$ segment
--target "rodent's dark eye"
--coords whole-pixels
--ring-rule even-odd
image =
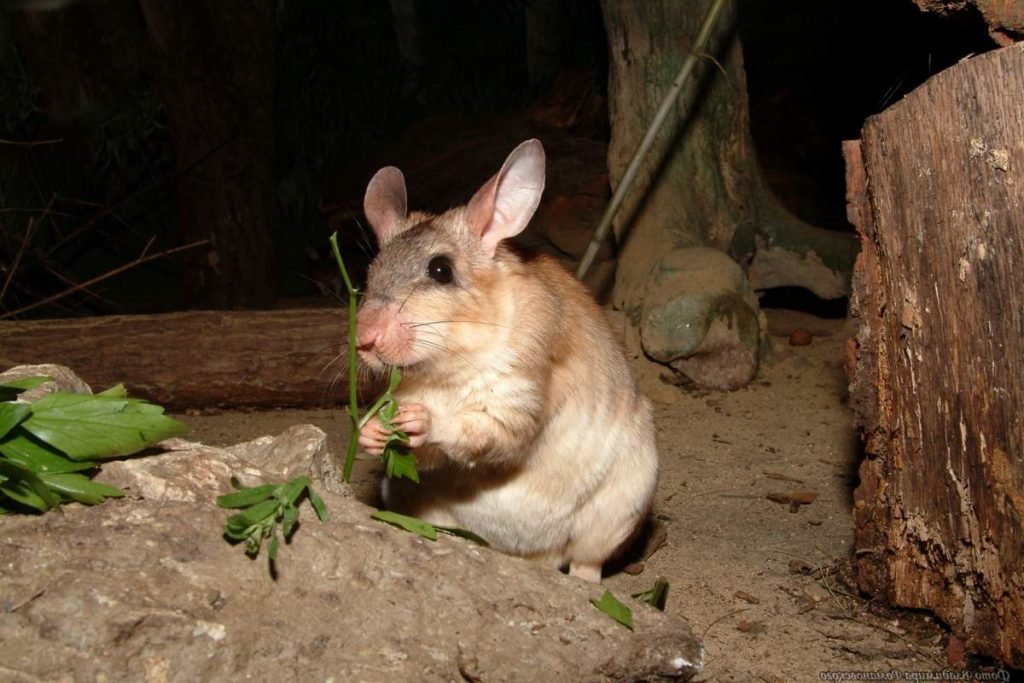
[[[450,284],[454,278],[454,274],[451,261],[446,256],[435,256],[429,261],[427,269],[427,274],[431,279],[440,284]]]

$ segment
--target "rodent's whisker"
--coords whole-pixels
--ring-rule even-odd
[[[412,295],[416,292],[420,285],[418,283],[413,286],[400,305],[397,310],[400,312],[402,311]]]
[[[360,239],[358,239],[359,244],[366,256],[371,256],[373,249],[372,241],[370,240],[368,232],[366,228],[358,218],[353,218],[358,230],[357,234]]]
[[[427,348],[435,349],[462,361],[475,371],[479,373],[484,371],[488,367],[475,360],[472,356],[461,350],[454,350],[446,345],[441,345],[435,342],[423,339],[416,339],[414,344]]]
[[[407,326],[412,328],[443,324],[472,324],[490,326],[508,329],[511,327],[497,323],[484,321],[451,319],[452,320],[440,320],[427,322],[407,323]]]

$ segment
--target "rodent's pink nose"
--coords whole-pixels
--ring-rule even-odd
[[[379,340],[381,333],[380,314],[376,311],[360,311],[357,317],[357,348],[362,351],[367,351],[372,350]]]

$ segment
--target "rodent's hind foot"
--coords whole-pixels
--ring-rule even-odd
[[[569,575],[580,578],[586,581],[594,583],[600,583],[602,575],[602,569],[601,565],[585,564],[570,562],[569,569]]]

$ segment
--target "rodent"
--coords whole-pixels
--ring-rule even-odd
[[[527,140],[511,153],[498,173],[475,193],[468,204],[437,215],[407,210],[405,179],[396,167],[381,168],[368,184],[363,208],[382,248],[369,269],[367,285],[356,322],[360,359],[377,373],[398,365],[405,375],[395,395],[401,406],[394,425],[409,435],[422,482],[384,479],[381,490],[386,507],[441,525],[459,526],[478,534],[500,551],[545,562],[589,581],[600,581],[603,563],[625,548],[649,513],[659,471],[651,404],[640,394],[631,368],[602,310],[580,282],[549,256],[521,254],[504,241],[522,232],[538,207],[545,182],[545,153],[539,140]],[[361,430],[360,443],[371,454],[381,454],[388,434],[376,418]]]

